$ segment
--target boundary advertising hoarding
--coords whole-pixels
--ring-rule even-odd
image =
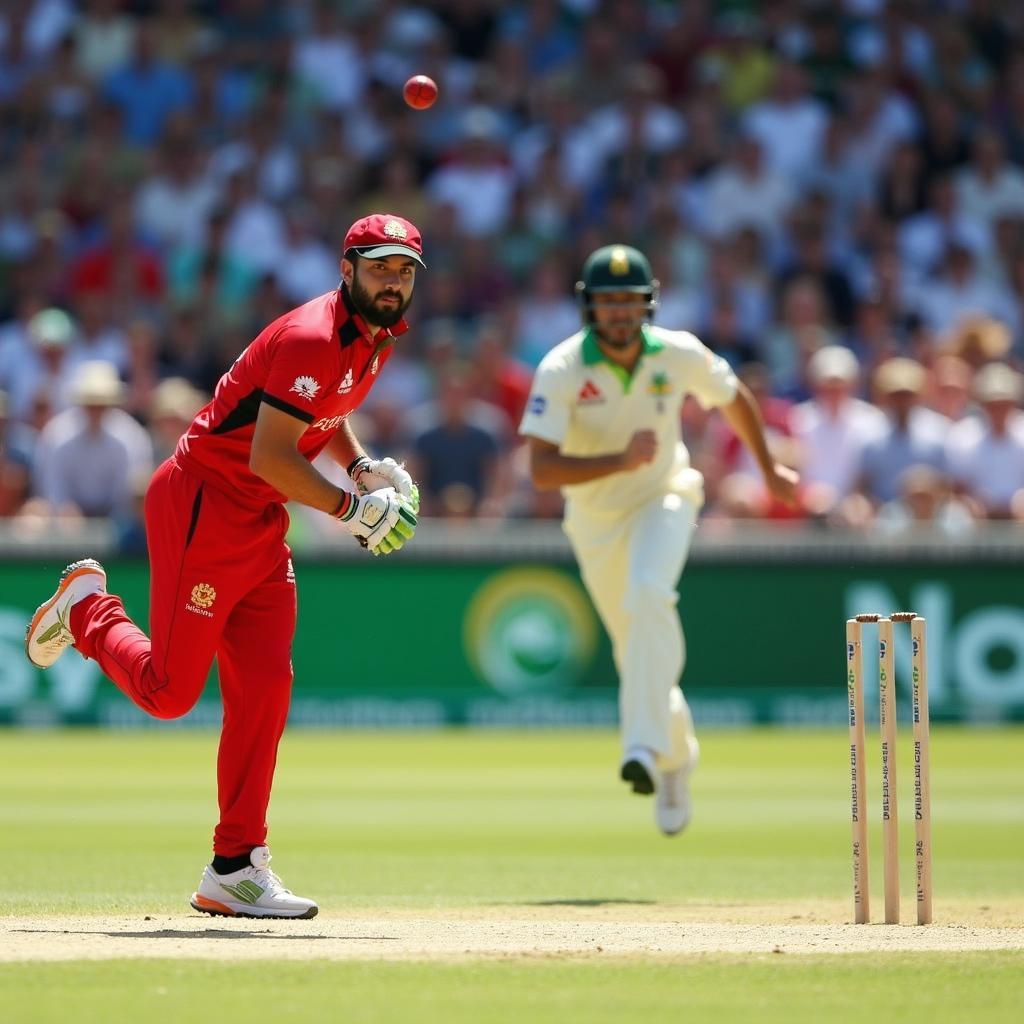
[[[617,717],[616,678],[608,642],[568,556],[546,553],[543,558],[295,559],[299,586],[299,623],[293,654],[295,674],[291,724],[367,727],[612,725]],[[854,612],[911,609],[928,618],[931,713],[938,720],[998,721],[1024,718],[1024,603],[1021,599],[1021,562],[1016,557],[975,560],[749,557],[734,553],[731,557],[694,557],[682,580],[680,606],[689,651],[683,686],[702,725],[774,722],[797,725],[840,724],[845,721],[844,620]],[[61,564],[48,559],[0,562],[0,721],[19,724],[96,723],[125,728],[151,722],[74,650],[44,674],[23,658],[24,623],[37,602],[50,591]],[[108,560],[110,583],[140,623],[146,623],[148,576],[144,561]],[[210,725],[220,718],[214,671],[201,703],[181,724]],[[907,699],[906,665],[897,668],[901,699]]]

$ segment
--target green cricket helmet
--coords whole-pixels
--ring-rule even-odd
[[[583,266],[581,280],[576,283],[576,290],[586,322],[593,323],[592,296],[602,292],[610,293],[621,292],[635,293],[641,301],[637,304],[646,306],[646,319],[652,317],[658,301],[659,282],[653,276],[651,266],[646,256],[634,247],[620,244],[614,244],[599,248],[589,255]]]

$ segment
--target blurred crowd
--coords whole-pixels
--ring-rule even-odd
[[[239,352],[277,314],[337,285],[340,238],[353,219],[372,210],[402,213],[422,228],[429,270],[418,278],[411,326],[355,425],[369,449],[406,458],[420,481],[427,513],[455,517],[557,516],[560,498],[530,489],[515,432],[534,368],[545,352],[581,324],[572,287],[586,253],[612,240],[635,244],[649,255],[661,282],[660,326],[691,330],[732,363],[759,397],[777,454],[804,474],[802,507],[782,510],[769,503],[735,436],[693,403],[685,411],[684,436],[707,481],[708,515],[717,520],[754,516],[899,530],[924,520],[961,533],[985,518],[1024,519],[1024,6],[995,0],[722,0],[296,0],[286,5],[263,0],[6,0],[0,11],[0,515],[35,530],[78,517],[115,517],[128,547],[139,544],[138,505],[149,475]],[[400,86],[412,73],[430,74],[441,86],[438,104],[420,113],[403,105]]]

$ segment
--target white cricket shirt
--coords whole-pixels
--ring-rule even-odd
[[[681,408],[686,394],[693,394],[705,409],[729,404],[737,393],[737,379],[726,361],[713,353],[693,335],[646,325],[643,329],[643,351],[632,375],[604,357],[589,327],[558,344],[543,359],[536,372],[531,393],[519,432],[556,444],[565,456],[596,456],[622,452],[635,431],[651,428],[658,436],[656,459],[632,471],[615,473],[595,481],[561,488],[567,502],[567,515],[576,510],[587,515],[624,512],[666,493],[679,493],[699,507],[703,502],[703,477],[692,467],[681,433]]]

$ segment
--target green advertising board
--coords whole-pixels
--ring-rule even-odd
[[[617,719],[616,678],[608,644],[570,559],[524,562],[509,560],[391,560],[298,561],[299,623],[293,654],[295,680],[292,724],[419,727],[450,723],[484,726],[609,725]],[[912,609],[928,618],[931,709],[935,719],[996,721],[1024,717],[1024,617],[1018,560],[992,560],[986,564],[947,562],[727,560],[698,558],[688,567],[681,585],[680,611],[687,638],[688,660],[683,683],[697,718],[704,725],[771,721],[800,725],[845,721],[844,622],[854,612]],[[0,721],[20,723],[95,722],[127,728],[151,721],[105,681],[95,665],[71,651],[46,673],[38,672],[23,655],[24,623],[39,600],[51,592],[58,566],[51,562],[0,562]],[[142,561],[108,561],[110,584],[139,623],[146,623],[148,576]],[[200,703],[183,724],[219,723],[215,673]],[[909,641],[897,631],[898,682],[905,698]]]

